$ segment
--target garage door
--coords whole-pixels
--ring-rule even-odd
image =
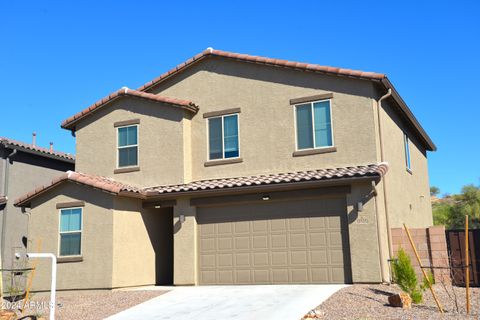
[[[198,251],[199,284],[212,284],[270,284],[293,283],[350,283],[351,278],[346,217],[346,208],[345,197],[339,198],[295,201],[236,205],[217,207],[197,207],[198,235]]]

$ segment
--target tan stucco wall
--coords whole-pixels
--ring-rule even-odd
[[[352,184],[351,193],[347,195],[347,209],[349,228],[350,252],[351,256],[352,276],[353,283],[373,283],[382,281],[382,271],[380,261],[380,250],[379,243],[385,248],[387,245],[386,238],[379,238],[378,234],[376,204],[372,186],[370,182],[365,182],[361,183],[356,183]],[[383,275],[388,274],[388,265],[383,265]],[[360,201],[363,205],[362,211],[358,211],[358,205]],[[387,257],[382,257],[386,261]]]
[[[153,92],[168,96],[192,100],[200,106],[200,112],[192,119],[192,180],[294,171],[308,169],[345,166],[356,164],[368,164],[376,161],[373,113],[370,96],[374,93],[371,82],[322,75],[236,62],[222,59],[209,59],[189,68],[181,74],[162,84]],[[337,152],[299,157],[292,157],[295,147],[294,107],[289,104],[289,99],[334,92],[332,103],[333,133]],[[223,110],[231,108],[242,108],[239,117],[241,163],[209,167],[205,167],[204,163],[207,159],[207,120],[201,116],[206,112]]]
[[[428,166],[426,151],[408,126],[399,117],[392,109],[392,101],[389,99],[382,103],[381,115],[385,162],[386,160],[389,164],[389,171],[385,178],[389,219],[391,228],[402,227],[404,222],[411,227],[428,227],[433,225],[432,211],[431,207],[429,187]],[[406,168],[404,142],[403,132],[406,132],[410,140],[410,149],[412,173],[409,173]],[[383,190],[384,184],[379,184],[379,198],[383,199]]]
[[[77,126],[76,137],[76,171],[112,177],[123,182],[144,186],[153,186],[161,184],[171,184],[182,183],[184,174],[183,165],[183,134],[182,121],[184,113],[183,109],[160,103],[155,103],[144,100],[132,98],[121,98],[106,106],[101,108],[83,121]],[[113,123],[133,119],[140,119],[139,130],[139,161],[140,171],[134,172],[113,174],[117,164],[117,133]]]
[[[145,219],[145,215],[150,214],[143,211],[141,200],[122,198],[117,198],[114,200],[113,227],[113,260],[112,287],[122,287],[148,285],[155,285],[155,252],[148,233]]]
[[[66,182],[59,187],[44,194],[33,200],[29,228],[29,251],[35,252],[37,248],[37,241],[41,240],[41,251],[53,253],[58,256],[59,244],[59,211],[55,204],[74,201],[84,201],[83,216],[82,249],[83,262],[58,263],[57,269],[57,286],[58,290],[73,289],[97,289],[110,288],[112,284],[112,256],[113,252],[112,239],[113,222],[112,213],[113,198],[111,195],[78,185]],[[50,261],[41,261],[37,266],[32,288],[34,291],[45,290],[50,290],[50,281],[51,277]]]
[[[177,199],[177,204],[174,208],[174,227],[173,231],[174,235],[174,259],[173,263],[174,269],[174,285],[192,285],[197,284],[197,232],[196,207],[190,206],[190,202],[188,198]],[[180,223],[180,215],[185,215],[185,223]]]

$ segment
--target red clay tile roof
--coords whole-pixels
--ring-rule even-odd
[[[130,89],[126,87],[124,87],[96,102],[87,108],[67,119],[62,122],[61,127],[67,129],[73,129],[74,125],[78,120],[82,119],[107,104],[115,100],[120,97],[127,96],[145,99],[156,102],[165,103],[178,107],[185,109],[194,113],[198,112],[198,107],[194,103],[190,101],[162,96],[153,94]]]
[[[392,89],[392,97],[398,104],[401,115],[405,117],[407,121],[411,123],[428,150],[432,151],[436,151],[436,146],[418,121],[385,74],[325,66],[314,64],[290,61],[230,52],[209,48],[193,57],[149,82],[137,89],[140,91],[147,91],[163,81],[185,70],[194,64],[208,57],[222,57],[252,63],[293,69],[346,77],[368,80],[377,82],[383,85],[386,90]]]
[[[352,178],[363,177],[381,178],[388,172],[388,163],[382,163],[363,166],[357,166],[341,168],[324,169],[265,175],[231,178],[203,180],[179,185],[169,185],[141,188],[135,187],[116,181],[111,178],[70,171],[68,171],[46,185],[39,187],[15,200],[14,205],[21,207],[29,206],[32,199],[44,192],[51,189],[65,181],[69,181],[92,187],[112,194],[145,199],[152,197],[168,194],[175,194],[182,195],[182,193],[221,189],[231,189],[252,186],[256,186],[280,184],[290,184],[301,182],[327,180],[347,180]]]
[[[7,197],[5,196],[0,196],[0,205],[2,205],[6,203],[7,201]]]
[[[0,137],[0,144],[8,148],[17,149],[23,151],[33,153],[42,156],[44,156],[71,163],[74,163],[75,159],[74,155],[53,150],[53,151],[48,150],[50,149],[40,147],[32,144],[29,144],[7,138],[3,137]]]
[[[31,200],[41,194],[51,189],[64,182],[68,181],[88,186],[110,193],[117,195],[122,194],[122,195],[136,197],[141,196],[141,189],[118,182],[110,178],[77,172],[71,171],[67,171],[60,176],[54,179],[48,184],[38,187],[34,190],[22,196],[14,201],[14,206],[28,206]]]
[[[314,64],[290,61],[265,57],[230,52],[209,48],[198,54],[158,77],[138,88],[139,91],[146,91],[174,74],[182,71],[191,65],[209,56],[216,56],[254,63],[279,67],[283,67],[315,72],[365,79],[373,80],[380,80],[386,78],[384,74],[347,69],[335,67],[325,66]]]
[[[324,169],[286,173],[254,176],[233,178],[215,179],[205,180],[193,182],[186,184],[162,186],[148,188],[144,188],[143,191],[147,196],[151,196],[165,194],[208,190],[219,189],[237,188],[251,186],[255,186],[275,184],[284,184],[308,181],[331,180],[360,177],[381,177],[385,175],[388,170],[388,163],[381,163],[371,165],[329,169]]]

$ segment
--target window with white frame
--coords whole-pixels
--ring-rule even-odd
[[[239,137],[238,114],[231,115],[226,115],[218,117],[213,117],[208,119],[208,130],[209,152],[209,160],[235,158],[239,157]]]
[[[407,135],[407,134],[404,133],[404,142],[405,158],[406,168],[409,170],[411,170],[411,159],[410,154],[409,139]]]
[[[68,208],[60,210],[60,233],[59,256],[76,256],[81,255],[81,246],[82,224],[82,208]]]
[[[138,164],[138,125],[133,125],[129,126],[117,127],[118,144],[117,145],[118,154],[117,156],[118,160],[117,167],[119,168],[137,166]]]
[[[324,100],[302,104],[300,104],[295,106],[296,123],[297,143],[297,150],[333,147],[332,119],[331,118],[331,105],[330,100]]]

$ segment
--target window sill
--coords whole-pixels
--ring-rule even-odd
[[[131,167],[119,168],[114,170],[114,174],[125,173],[131,172],[140,171],[140,167],[138,166],[134,166],[136,167]]]
[[[59,256],[61,257],[57,257],[57,263],[65,263],[82,262],[83,260],[83,256]]]
[[[312,149],[296,151],[292,153],[293,157],[303,156],[319,154],[334,152],[338,151],[336,147],[328,147],[326,148]]]
[[[233,158],[235,159],[230,159],[214,160],[206,161],[204,164],[205,167],[207,167],[219,165],[230,164],[239,163],[243,162],[243,159],[241,158]]]

